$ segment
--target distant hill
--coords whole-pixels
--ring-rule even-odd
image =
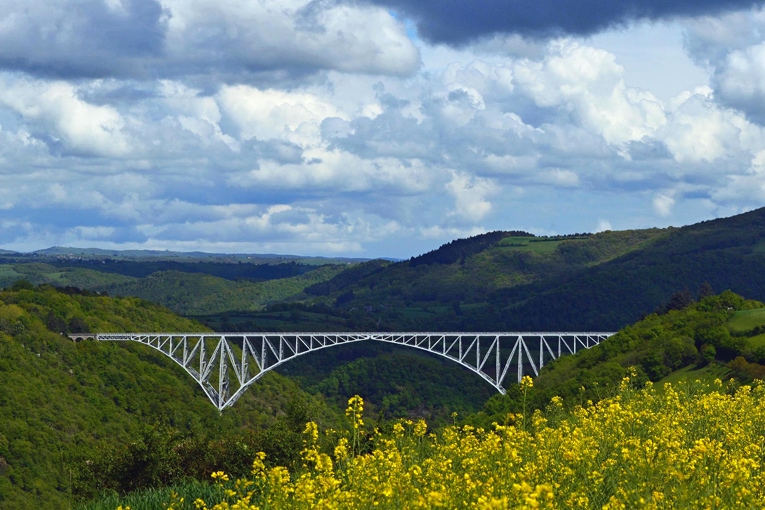
[[[306,288],[306,302],[330,305],[338,314],[367,315],[385,329],[488,330],[615,330],[653,311],[677,292],[686,289],[693,295],[706,282],[717,292],[728,289],[754,299],[765,299],[765,208],[740,215],[676,228],[617,231],[559,237],[537,237],[523,232],[495,232],[449,243],[434,251],[407,261],[376,266],[365,273],[355,266],[325,283]]]
[[[180,314],[193,315],[211,325],[283,330],[309,328],[412,330],[615,330],[662,306],[677,292],[686,290],[694,296],[705,283],[718,292],[728,289],[752,299],[765,299],[765,208],[748,213],[689,226],[577,234],[549,237],[521,231],[497,231],[449,242],[439,248],[404,261],[375,260],[329,264],[332,259],[308,258],[274,259],[261,263],[245,258],[256,256],[162,252],[116,252],[52,247],[17,261],[14,255],[0,257],[0,286],[6,286],[23,277],[31,282],[85,288],[115,295],[134,295],[166,305]]]
[[[291,261],[297,263],[318,265],[360,262],[367,259],[360,258],[305,256],[278,254],[216,253],[198,252],[183,252],[164,250],[109,250],[93,248],[60,247],[56,246],[31,252],[23,255],[34,257],[53,257],[75,259],[91,259],[102,260],[106,259],[143,261],[148,260],[216,261],[237,263],[242,262],[264,264],[277,264]]]
[[[98,286],[97,290],[107,291],[111,295],[136,296],[161,304],[182,315],[191,315],[223,313],[234,310],[241,311],[260,310],[270,303],[282,301],[300,293],[308,286],[328,280],[344,269],[345,266],[326,265],[292,276],[270,279],[266,281],[254,282],[244,280],[234,281],[202,273],[200,274],[175,271],[162,271],[153,273],[143,278]]]
[[[19,280],[25,280],[35,285],[48,284],[60,287],[74,287],[114,295],[140,297],[166,306],[177,313],[186,315],[220,313],[234,310],[241,311],[259,310],[271,303],[286,300],[301,292],[307,287],[330,279],[347,267],[348,263],[319,265],[298,263],[293,261],[274,264],[221,262],[209,260],[197,261],[103,259],[83,258],[48,258],[26,263],[29,258],[7,261],[0,258],[0,288],[9,287]]]

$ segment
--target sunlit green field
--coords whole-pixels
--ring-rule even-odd
[[[703,384],[711,385],[716,379],[725,380],[729,378],[730,370],[724,365],[716,363],[711,363],[701,367],[693,366],[689,366],[673,372],[656,383],[655,385],[660,392],[666,382],[675,385],[682,383],[693,383],[698,380]]]
[[[497,245],[504,248],[511,248],[531,251],[537,253],[552,253],[563,240],[557,239],[548,239],[523,236],[513,236],[502,239],[503,240]]]
[[[753,330],[757,326],[765,325],[765,308],[759,308],[757,309],[736,311],[733,316],[728,322],[728,327],[732,333],[741,333]]]

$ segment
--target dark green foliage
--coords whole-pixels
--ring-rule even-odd
[[[313,408],[303,398],[296,397],[285,406],[286,413],[276,419],[267,429],[235,429],[223,431],[211,431],[200,429],[186,431],[162,425],[144,427],[138,434],[136,439],[127,444],[102,446],[98,448],[80,448],[72,465],[73,493],[76,499],[91,498],[99,494],[114,492],[120,494],[178,484],[188,479],[209,480],[212,472],[221,470],[234,477],[242,477],[250,473],[255,452],[267,452],[267,462],[271,465],[287,466],[294,469],[299,461],[303,443],[303,432],[306,422],[316,419]]]
[[[377,273],[392,263],[381,259],[377,259],[349,267],[332,278],[324,282],[317,283],[306,288],[305,292],[310,295],[317,296],[323,296],[339,290],[362,279]]]
[[[306,287],[329,280],[348,266],[330,263],[324,265],[287,263],[274,265],[269,264],[155,261],[143,261],[71,260],[67,259],[38,263],[27,263],[0,265],[0,287],[4,283],[31,287],[30,283],[54,285],[65,293],[77,293],[81,295],[106,295],[137,296],[166,306],[177,313],[188,314],[207,314],[238,310],[259,310],[271,303],[288,299],[303,292]],[[159,268],[176,268],[172,270],[155,271]],[[141,276],[137,277],[122,274],[118,271]]]
[[[161,304],[180,314],[193,315],[220,313],[231,311],[259,310],[271,303],[287,299],[303,292],[306,287],[330,279],[342,270],[342,266],[322,266],[297,276],[260,282],[240,281],[236,282],[204,274],[192,274],[173,271],[154,273],[142,279],[119,284],[109,285],[98,289],[106,290],[110,295],[133,295]]]
[[[33,284],[28,281],[24,279],[20,279],[15,282],[11,288],[11,290],[16,291],[26,290],[30,290],[34,289],[34,288]]]
[[[410,259],[409,266],[414,267],[425,264],[451,264],[460,261],[465,258],[476,254],[497,243],[505,237],[512,236],[524,236],[533,237],[533,235],[526,232],[509,232],[495,231],[484,234],[477,235],[469,238],[455,240],[443,245],[437,249],[422,255]]]
[[[661,315],[673,310],[681,310],[694,303],[695,301],[690,291],[687,289],[673,293],[669,300],[658,307],[654,312]]]

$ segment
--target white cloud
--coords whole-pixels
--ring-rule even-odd
[[[542,62],[526,60],[518,62],[514,68],[515,85],[530,97],[542,108],[555,108],[576,115],[584,127],[600,134],[609,144],[619,144],[650,136],[666,122],[660,102],[649,92],[626,88],[623,78],[623,69],[615,60],[613,55],[603,50],[586,46],[574,41],[562,41],[552,43],[549,54]]]
[[[665,193],[660,194],[653,199],[653,207],[656,213],[662,217],[666,217],[670,215],[675,204],[674,192],[670,191]]]
[[[579,177],[576,173],[570,170],[558,169],[553,169],[540,172],[536,177],[535,182],[551,184],[558,187],[575,187],[580,184]]]
[[[726,205],[733,205],[743,203],[755,205],[759,205],[765,202],[765,149],[757,153],[752,160],[751,164],[742,175],[730,175],[724,186],[714,191],[712,195],[715,200]]]
[[[599,219],[596,227],[595,232],[601,232],[613,230],[612,223],[607,220],[603,219]]]
[[[698,61],[709,67],[713,72],[712,84],[716,100],[724,105],[738,109],[748,117],[761,125],[765,125],[765,107],[762,102],[765,98],[765,43],[762,38],[765,31],[765,7],[748,12],[744,11],[730,13],[719,17],[707,17],[686,22],[685,45],[690,55]]]
[[[118,157],[127,154],[130,149],[129,141],[124,132],[125,121],[117,110],[109,106],[101,106],[90,104],[80,99],[76,87],[68,83],[59,81],[47,82],[37,80],[15,79],[7,75],[0,75],[0,103],[12,109],[26,119],[51,131],[52,136],[64,143],[68,150],[94,155]]]
[[[164,0],[163,4],[170,14],[167,37],[167,52],[174,61],[218,66],[221,61],[224,68],[239,67],[254,69],[276,69],[294,67],[333,69],[346,72],[362,72],[380,74],[408,75],[419,67],[419,52],[406,35],[404,26],[383,9],[371,6],[309,2],[304,0],[295,0],[275,2],[236,2],[213,0]]]
[[[475,223],[483,219],[492,210],[492,204],[487,198],[494,194],[496,188],[491,180],[472,177],[468,175],[455,172],[452,172],[452,178],[446,185],[446,190],[454,197],[455,203],[455,213],[460,219]]]
[[[278,79],[281,72],[300,74],[325,69],[378,74],[409,75],[419,69],[420,53],[407,36],[405,26],[384,9],[373,6],[303,0],[244,2],[225,0],[60,0],[21,3],[8,0],[0,0],[0,67],[20,70],[41,76],[76,77],[126,77],[142,79],[183,76],[187,74],[229,76],[245,74],[256,76],[265,74]]]
[[[302,146],[310,146],[317,143],[320,136],[320,125],[323,120],[331,117],[348,118],[332,104],[310,93],[281,91],[272,89],[262,90],[243,85],[236,86],[224,86],[218,95],[221,107],[225,113],[239,128],[242,139],[256,138],[260,140],[284,139]]]
[[[686,96],[672,113],[672,118],[660,134],[660,138],[666,145],[678,162],[711,162],[739,149],[741,145],[742,120],[740,116],[715,104],[708,89],[703,88]]]
[[[262,161],[258,168],[247,173],[232,176],[230,182],[237,186],[266,186],[276,189],[293,189],[332,190],[337,192],[392,191],[399,193],[424,193],[430,190],[434,180],[435,171],[426,167],[421,161],[413,160],[405,163],[395,158],[384,158],[364,159],[346,152],[336,151],[326,151],[320,149],[305,151],[305,159],[314,163],[283,164],[273,161]]]

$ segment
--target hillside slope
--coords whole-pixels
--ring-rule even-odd
[[[354,280],[341,273],[326,284],[306,288],[306,302],[332,306],[338,314],[368,316],[387,329],[486,330],[615,330],[638,319],[666,302],[675,292],[687,289],[694,294],[706,281],[716,292],[728,289],[754,299],[765,299],[765,208],[744,214],[679,228],[637,230],[550,238],[515,232],[495,232],[451,243],[432,252],[410,260],[380,267]]]
[[[166,427],[199,442],[207,438],[218,447],[204,450],[200,463],[212,461],[227,448],[224,439],[243,434],[255,432],[276,423],[292,401],[314,402],[318,413],[331,421],[332,414],[318,401],[299,390],[296,385],[278,374],[268,374],[246,393],[233,409],[218,413],[192,379],[172,361],[148,347],[130,343],[101,343],[90,340],[73,343],[60,331],[204,331],[200,324],[176,316],[168,310],[135,298],[111,298],[100,296],[64,293],[51,287],[32,288],[20,282],[13,289],[0,292],[0,508],[24,509],[67,508],[73,500],[109,482],[105,479],[88,481],[87,473],[92,459],[107,461],[128,445],[142,445],[155,427]],[[131,483],[139,483],[144,469],[138,463]],[[251,454],[244,454],[249,467]],[[146,446],[152,455],[159,453]]]

